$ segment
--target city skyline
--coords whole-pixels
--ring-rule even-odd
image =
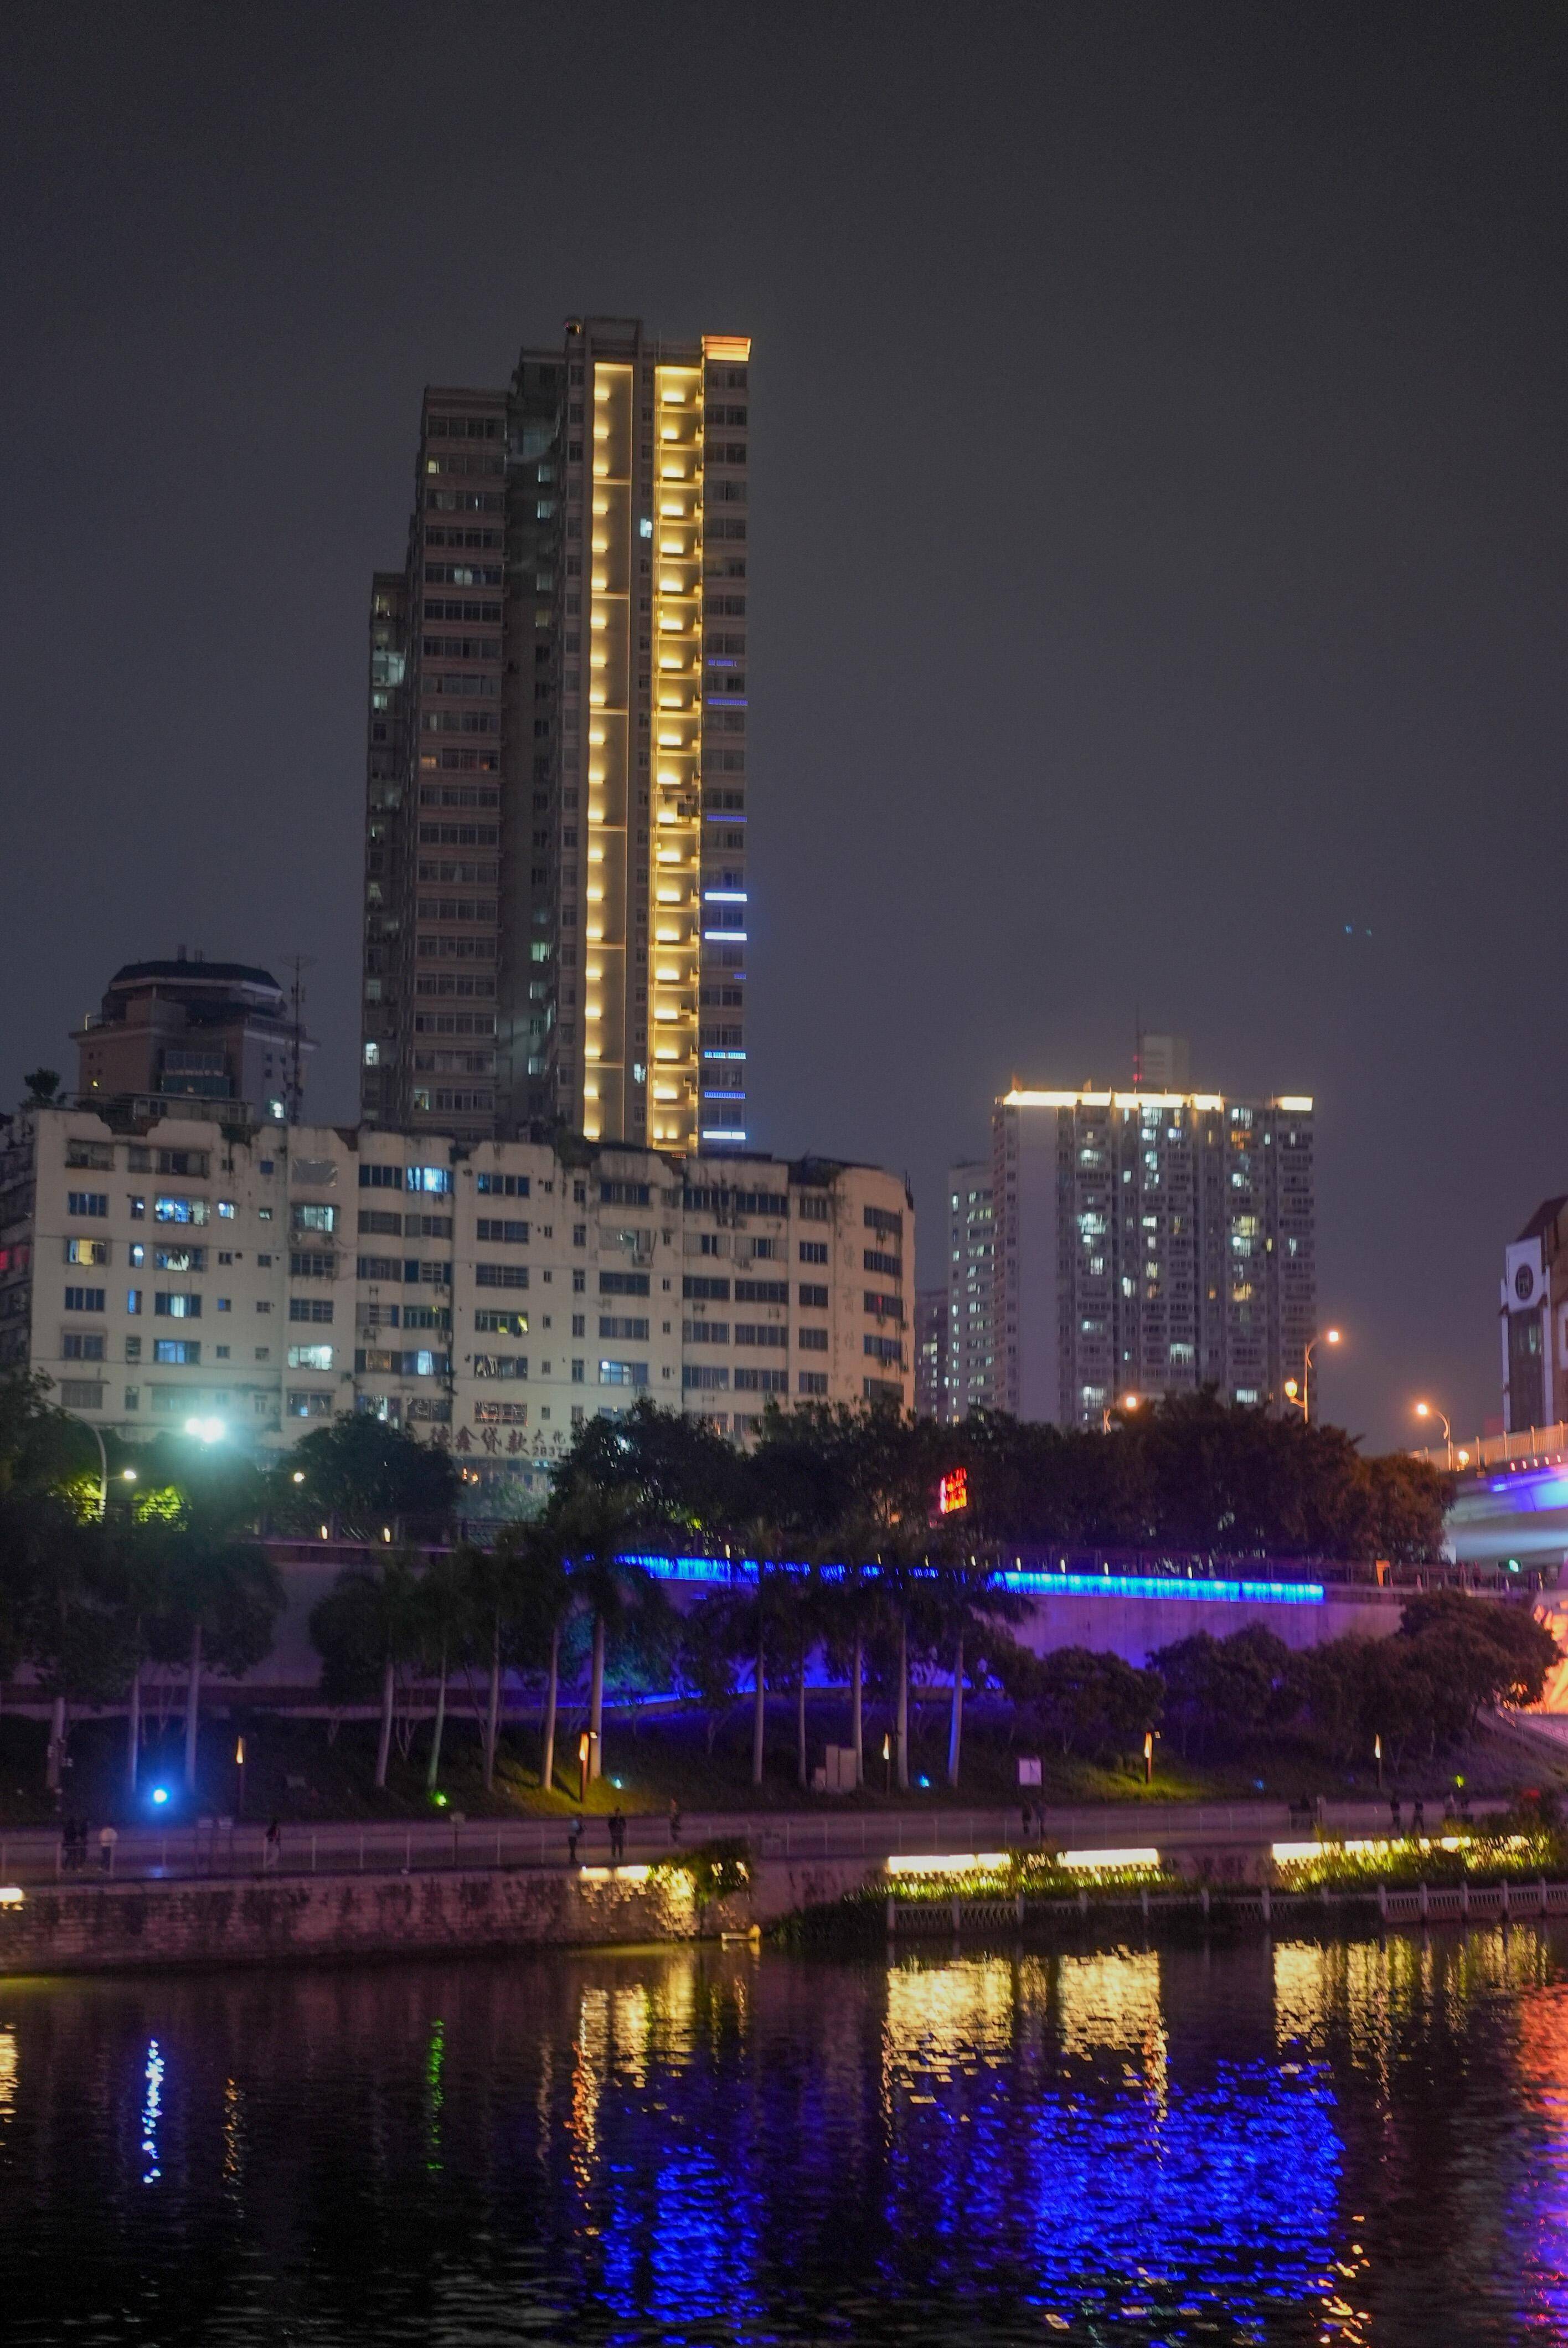
[[[408,13],[374,51],[334,22],[296,59],[239,23],[12,24],[7,188],[20,254],[9,383],[20,567],[8,661],[11,920],[4,943],[14,1070],[56,1064],[108,971],[181,938],[259,966],[311,954],[312,1115],[352,1118],[358,1094],[365,576],[398,549],[421,386],[507,382],[520,336],[591,304],[688,337],[731,324],[755,336],[750,763],[763,778],[749,862],[767,876],[750,930],[750,1147],[836,1150],[908,1171],[934,1248],[948,1165],[984,1149],[990,1101],[1010,1073],[1122,1071],[1139,1022],[1191,1034],[1196,1081],[1246,1098],[1288,1086],[1317,1097],[1320,1309],[1345,1330],[1321,1406],[1378,1447],[1418,1439],[1417,1395],[1472,1428],[1498,1413],[1498,1250],[1568,1178],[1568,1114],[1527,1005],[1551,998],[1549,860],[1519,850],[1551,826],[1558,757],[1555,573],[1565,502],[1554,427],[1563,341],[1558,41],[1471,18],[1431,45],[1389,16],[1320,43],[1301,20],[1216,11],[1202,35],[1161,20],[1039,19],[1016,41],[954,48],[933,14],[912,32],[874,10],[834,29],[834,68],[761,20],[725,25],[723,72],[696,17],[675,33],[595,9],[533,15],[526,46]],[[696,86],[713,107],[713,151],[687,180],[651,172],[648,126]],[[425,93],[465,70],[485,204],[425,139]],[[582,43],[594,54],[594,170],[580,172]],[[70,627],[85,545],[107,597]]]

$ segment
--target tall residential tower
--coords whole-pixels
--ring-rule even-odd
[[[414,510],[404,572],[377,574],[373,586],[367,795],[362,1110],[367,1123],[477,1141],[558,1124],[598,1140],[687,1152],[745,1147],[747,488],[750,341],[732,335],[662,342],[629,319],[569,320],[560,349],[523,351],[507,390],[426,389],[423,405]]]
[[[1232,1402],[1286,1411],[1286,1380],[1307,1377],[1306,1348],[1316,1334],[1313,1101],[1298,1096],[1249,1103],[1184,1092],[1015,1089],[996,1102],[993,1128],[998,1404],[1020,1417],[1092,1426],[1129,1395],[1148,1398],[1212,1386]]]

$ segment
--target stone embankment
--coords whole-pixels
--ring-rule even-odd
[[[877,1866],[858,1859],[753,1862],[745,1890],[702,1901],[690,1873],[675,1868],[456,1869],[415,1875],[342,1873],[272,1877],[76,1881],[19,1887],[19,1895],[0,1900],[0,1975],[329,1961],[358,1957],[416,1956],[542,1946],[642,1944],[762,1931],[801,1909],[832,1903],[862,1885]]]

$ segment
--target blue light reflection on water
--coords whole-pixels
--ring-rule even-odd
[[[1030,1964],[1019,1978],[1007,1960],[893,1970],[875,2096],[845,2064],[776,2071],[757,2049],[723,2085],[672,2045],[618,2059],[610,2034],[600,2041],[590,2110],[579,2100],[580,2211],[596,2295],[621,2326],[651,2320],[673,2338],[710,2324],[743,2338],[772,2338],[768,2310],[780,2276],[841,2265],[845,2283],[892,2309],[913,2284],[969,2302],[1028,2303],[1072,2315],[1087,2293],[1134,2311],[1149,2292],[1188,2309],[1289,2306],[1327,2300],[1339,2207],[1342,2158],[1332,2081],[1325,2066],[1221,2059],[1199,2079],[1173,2079],[1162,2041],[1157,1961],[1145,1957]],[[1036,2033],[1053,1980],[1097,1988],[1098,2002],[1062,2020],[1061,2043]]]
[[[0,2264],[7,2274],[8,2348],[54,2348],[67,2336],[150,2348],[286,2336],[308,2348],[569,2338],[581,2348],[897,2341],[902,2348],[1037,2348],[1049,2336],[1142,2348],[1235,2342],[1425,2344],[1568,2337],[1568,1936],[1520,1924],[1512,1932],[1110,1952],[910,1953],[891,1964],[688,1950],[41,1988],[17,2007],[15,2091],[0,2141]]]

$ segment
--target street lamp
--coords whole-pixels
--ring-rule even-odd
[[[1441,1424],[1445,1447],[1451,1450],[1451,1433],[1450,1419],[1440,1408],[1424,1400],[1419,1400],[1414,1406],[1415,1416],[1423,1419],[1437,1418]]]
[[[1319,1342],[1337,1346],[1341,1341],[1341,1332],[1336,1327],[1330,1327],[1307,1343],[1304,1352],[1302,1378],[1298,1381],[1293,1378],[1285,1382],[1284,1391],[1286,1399],[1302,1411],[1304,1425],[1309,1423],[1310,1408],[1310,1375],[1313,1354]]]
[[[1114,1403],[1102,1408],[1102,1433],[1109,1433],[1112,1416],[1114,1410],[1125,1413],[1134,1412],[1140,1407],[1141,1398],[1137,1393],[1129,1393],[1122,1395]]]

